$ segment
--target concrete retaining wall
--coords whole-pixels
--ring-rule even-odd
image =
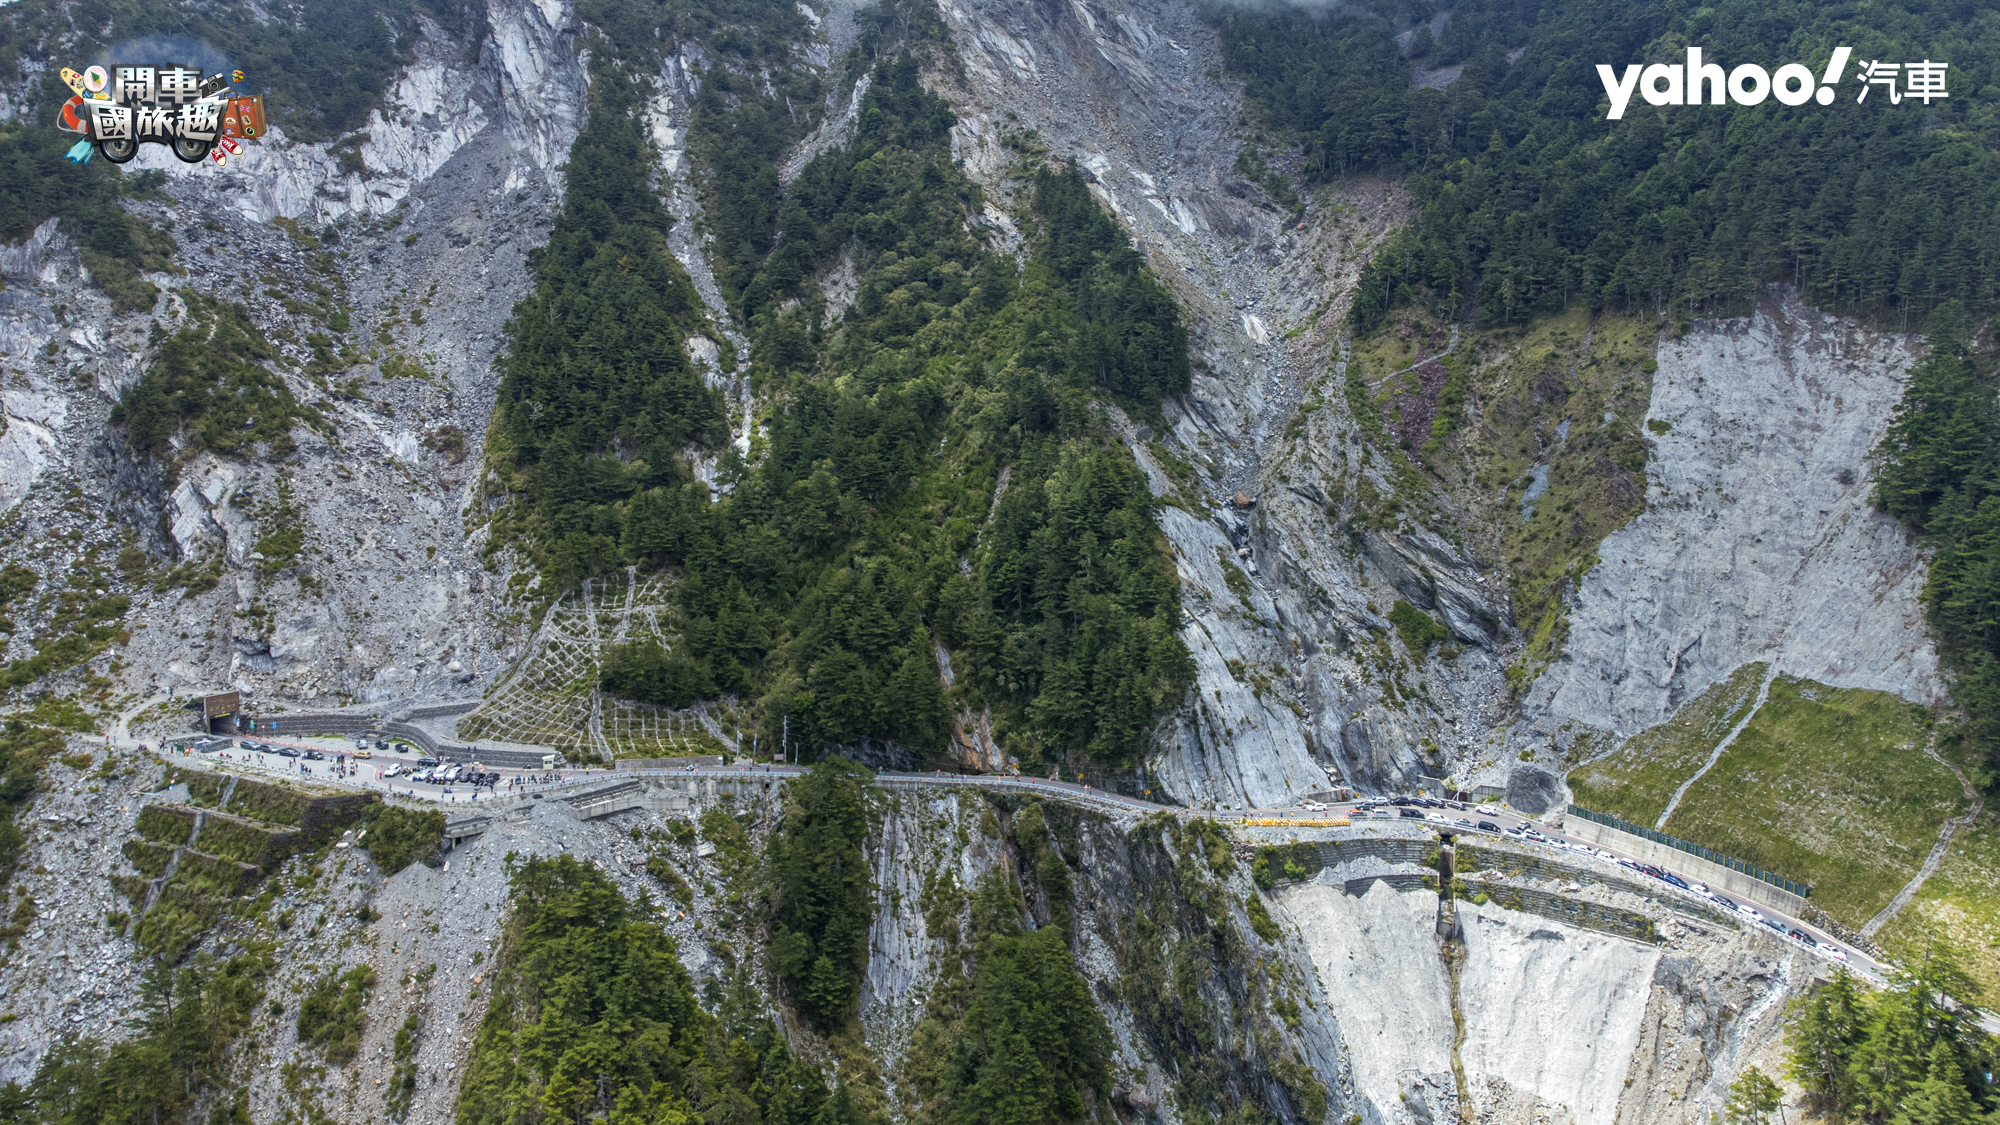
[[[1358,897],[1365,895],[1372,886],[1378,882],[1387,884],[1393,889],[1399,891],[1429,891],[1434,893],[1438,890],[1435,874],[1390,874],[1364,877],[1347,880],[1341,885],[1345,894]]]
[[[1591,844],[1607,848],[1707,885],[1712,889],[1795,918],[1805,913],[1806,900],[1802,897],[1734,870],[1657,842],[1596,823],[1579,816],[1566,817],[1563,832]]]
[[[1388,863],[1399,863],[1428,866],[1427,855],[1440,845],[1435,837],[1419,838],[1389,837],[1335,839],[1315,841],[1324,865],[1331,866],[1366,857],[1372,857]]]
[[[1629,879],[1607,875],[1601,870],[1480,843],[1466,842],[1457,847],[1458,870],[1463,874],[1491,871],[1552,881],[1606,886],[1658,902],[1675,911],[1724,928],[1741,929],[1737,918],[1699,899],[1690,892],[1683,892],[1657,881],[1640,877]]]
[[[697,755],[693,756],[666,758],[630,758],[618,759],[613,763],[616,770],[684,770],[719,769],[726,765],[721,755]]]
[[[1650,943],[1659,941],[1654,920],[1643,914],[1521,887],[1461,879],[1454,884],[1467,898],[1483,894],[1494,904],[1510,909],[1534,914],[1577,927]]]

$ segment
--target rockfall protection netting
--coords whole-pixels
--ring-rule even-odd
[[[738,740],[738,717],[729,700],[706,702],[681,711],[605,696],[597,687],[605,653],[618,646],[651,638],[670,651],[678,641],[670,624],[672,605],[668,580],[657,576],[642,578],[629,569],[622,580],[590,580],[549,608],[521,658],[478,708],[457,723],[461,737],[552,747],[574,762],[623,757],[671,757],[734,752]]]

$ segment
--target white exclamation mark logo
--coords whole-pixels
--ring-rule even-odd
[[[1840,80],[1845,66],[1851,54],[1851,49],[1846,46],[1839,46],[1834,49],[1816,95],[1817,103],[1823,106],[1833,103],[1835,95],[1833,87]]]

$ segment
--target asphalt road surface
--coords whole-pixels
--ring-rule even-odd
[[[213,764],[220,760],[269,772],[383,792],[475,812],[479,805],[534,792],[558,792],[612,780],[657,776],[742,779],[796,776],[804,771],[798,766],[762,765],[693,770],[646,770],[564,769],[552,771],[481,768],[502,776],[498,786],[488,789],[415,782],[404,776],[384,779],[379,775],[394,763],[410,770],[420,755],[378,751],[370,759],[355,759],[351,743],[325,739],[236,739],[322,752],[329,760],[315,761],[244,750],[239,746],[201,754],[167,754],[169,760]],[[1348,819],[1354,824],[1420,823],[1435,831],[1467,835],[1494,835],[1454,823],[1459,819],[1495,822],[1502,829],[1531,828],[1576,859],[1609,863],[1637,859],[1573,839],[1534,820],[1500,808],[1485,813],[1426,808],[1424,821],[1392,816],[1389,820],[1356,819],[1356,807],[1369,799],[1330,804],[1320,808],[1263,808],[1251,810],[1190,809],[1159,804],[1072,782],[1022,776],[881,772],[876,783],[892,787],[973,785],[984,788],[1030,792],[1141,814],[1160,813],[1234,821],[1283,819],[1301,822]],[[1806,934],[1815,945],[1806,946],[1774,930],[1775,935],[1832,964],[1835,958],[1816,946],[1839,948],[1849,968],[1880,985],[1890,970],[1862,951],[1821,932],[1805,922],[1758,905],[1761,916]],[[1662,882],[1661,893],[1695,894]],[[347,756],[345,776],[337,771],[339,753]],[[1645,872],[1627,869],[1628,876],[1645,877]],[[1605,861],[1598,852],[1609,852],[1615,859]],[[1698,879],[1676,872],[1691,885]],[[1518,836],[1509,836],[1519,842],[1536,845]],[[1744,925],[1758,924],[1745,916]]]

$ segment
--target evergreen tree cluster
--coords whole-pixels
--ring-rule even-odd
[[[536,538],[550,544],[556,571],[567,578],[611,567],[604,544],[617,525],[610,504],[645,490],[686,481],[685,448],[716,446],[728,432],[720,394],[704,383],[686,351],[687,336],[703,320],[699,298],[666,244],[671,218],[650,185],[650,158],[638,118],[646,86],[617,65],[598,66],[589,119],[574,145],[566,171],[566,199],[547,244],[529,256],[536,288],[515,308],[488,454],[529,502]]]
[[[1111,1036],[1086,980],[1077,972],[1069,942],[1072,888],[1069,870],[1038,805],[1031,803],[1014,816],[1014,835],[1020,849],[1016,879],[995,871],[967,896],[953,896],[970,906],[970,948],[946,957],[944,973],[933,989],[928,1013],[912,1036],[908,1065],[912,1119],[925,1125],[1036,1125],[1099,1120],[1110,1085]],[[1048,904],[1049,924],[1034,928],[1023,891],[1032,886]],[[946,939],[957,945],[955,926]]]
[[[867,962],[867,933],[874,914],[871,875],[861,850],[870,833],[865,787],[869,771],[843,758],[827,757],[787,786],[784,818],[766,853],[771,891],[770,956],[775,975],[784,983],[794,1006],[818,1031],[829,1034],[844,1027],[855,1017],[859,978]]]
[[[1951,301],[1931,318],[1930,350],[1910,371],[1903,398],[1878,451],[1877,504],[1919,532],[1934,551],[1924,587],[1925,616],[1938,640],[1946,664],[1955,675],[1954,700],[1967,715],[1964,734],[1990,771],[2000,768],[2000,350],[1977,344],[1963,305]]]
[[[976,936],[973,970],[962,1013],[949,1025],[955,1047],[942,1074],[937,1076],[928,1120],[944,1125],[1039,1125],[1090,1120],[1086,1095],[1101,1103],[1110,1093],[1110,1035],[1088,986],[1075,969],[1064,927],[1053,925],[1031,930],[997,910],[993,928]]]
[[[2000,14],[1987,4],[1901,0],[1862,7],[1753,0],[1675,6],[1650,0],[1460,0],[1431,35],[1432,3],[1382,0],[1329,7],[1214,5],[1227,62],[1267,124],[1301,141],[1309,181],[1374,170],[1404,175],[1422,214],[1365,268],[1352,313],[1357,328],[1370,329],[1394,306],[1418,303],[1495,326],[1574,306],[1664,312],[1676,318],[1741,309],[1767,281],[1796,282],[1806,300],[1838,312],[1907,320],[1954,298],[1980,309],[2000,296]],[[1596,64],[1683,63],[1688,46],[1726,67],[1801,62],[1820,75],[1837,44],[1855,52],[1833,104],[1651,107],[1635,94],[1621,121],[1609,121]],[[1905,61],[1947,61],[1949,98],[1891,105],[1882,87],[1857,104],[1861,60]],[[1446,87],[1416,88],[1414,76],[1463,68]]]
[[[222,960],[202,953],[183,966],[156,959],[141,981],[139,1028],[135,1034],[108,1045],[94,1037],[65,1038],[51,1045],[26,1087],[10,1082],[0,1089],[0,1121],[15,1125],[103,1125],[114,1121],[176,1125],[203,1119],[223,1125],[247,1125],[247,1090],[225,1100],[216,1097],[229,1083],[228,1047],[250,1024],[271,964],[269,948],[254,948]]]
[[[1830,1120],[1878,1125],[1978,1125],[1992,1120],[2000,1095],[1990,1079],[1997,1061],[1994,1039],[1978,1027],[1977,987],[1949,948],[1934,941],[1881,993],[1864,990],[1844,968],[1836,970],[1835,978],[1794,1003],[1786,1033],[1789,1075],[1804,1088],[1811,1109]]]
[[[535,1121],[581,1125],[596,1119],[611,1125],[690,1125],[712,1121],[752,1121],[770,1125],[864,1125],[844,1086],[831,1092],[818,1071],[792,1055],[741,979],[731,990],[712,985],[708,1011],[697,999],[674,942],[647,907],[630,904],[605,875],[569,856],[530,859],[510,872],[513,903],[490,1002],[466,1066],[456,1114],[459,1125]]]
[[[557,239],[537,261],[537,293],[518,310],[501,393],[503,421],[491,451],[517,493],[496,538],[540,550],[558,589],[630,565],[679,573],[674,643],[643,642],[609,653],[601,686],[615,694],[677,707],[727,694],[757,700],[766,738],[799,749],[885,739],[926,751],[943,749],[954,705],[994,708],[999,729],[1025,758],[1085,752],[1107,763],[1132,761],[1152,717],[1178,699],[1193,675],[1178,629],[1179,590],[1143,477],[1090,403],[1106,392],[1145,412],[1188,384],[1185,332],[1170,300],[1070,170],[1043,171],[1032,198],[1043,227],[1025,272],[967,231],[983,201],[949,156],[950,109],[918,82],[919,60],[906,54],[875,65],[849,142],[814,159],[774,199],[772,220],[728,215],[719,271],[752,340],[753,376],[771,403],[749,452],[721,446],[721,404],[681,359],[697,305],[662,250],[655,285],[636,241],[606,246],[630,226],[656,239],[667,218],[646,195],[637,143],[602,147],[587,177],[575,162]],[[730,182],[775,184],[776,145],[744,141]],[[690,477],[677,448],[717,448],[720,495]],[[599,104],[582,140],[634,131],[629,105]],[[845,262],[855,280],[852,306],[831,309],[814,279]],[[720,123],[767,113],[748,94],[711,115],[711,152],[733,145]],[[617,288],[633,303],[592,328],[591,296]],[[956,701],[942,687],[941,644],[959,669]],[[636,189],[625,205],[604,198],[619,168]]]
[[[255,443],[267,443],[273,454],[284,455],[295,447],[289,431],[298,421],[319,422],[317,410],[299,403],[282,378],[267,366],[279,353],[251,323],[243,306],[187,291],[182,295],[190,314],[179,329],[163,338],[155,325],[157,352],[144,377],[126,388],[110,419],[124,428],[134,451],[168,461],[205,451],[226,456],[240,456]]]

